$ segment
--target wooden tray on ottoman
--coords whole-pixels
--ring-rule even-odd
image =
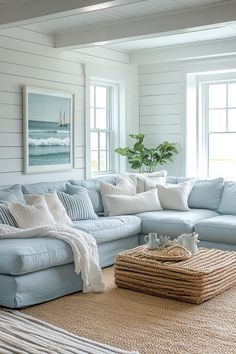
[[[187,302],[199,304],[206,300],[208,300],[235,285],[236,285],[236,252],[225,251],[214,249],[207,249],[201,248],[196,255],[186,260],[177,262],[169,261],[160,261],[145,256],[143,250],[145,246],[139,246],[139,247],[119,253],[116,258],[115,267],[115,282],[118,287],[144,292],[149,294],[172,298]]]

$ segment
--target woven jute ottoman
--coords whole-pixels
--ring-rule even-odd
[[[160,261],[147,257],[143,251],[143,245],[139,247],[119,253],[116,258],[114,274],[117,287],[125,288],[163,297],[166,297],[197,304],[210,299],[235,285],[236,285],[236,252],[225,251],[213,249],[200,249],[196,255],[185,261]]]

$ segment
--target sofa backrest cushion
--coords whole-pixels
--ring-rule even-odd
[[[13,186],[6,188],[0,190],[0,202],[18,202],[24,204],[26,204],[22,193],[21,186],[18,184],[13,185]]]
[[[106,176],[99,178],[88,180],[70,180],[69,182],[71,183],[71,187],[73,187],[73,185],[78,187],[82,187],[86,189],[90,198],[92,202],[95,213],[99,214],[104,212],[104,210],[100,192],[100,186],[101,182],[106,182],[111,184],[114,185],[116,184],[116,176],[112,175],[114,176]],[[76,193],[76,189],[70,188],[70,185],[67,185],[67,193],[73,194]]]
[[[222,214],[236,215],[236,182],[230,181],[225,181],[223,191],[222,197],[220,205],[218,209],[218,211]]]
[[[23,194],[41,195],[57,190],[65,192],[66,190],[66,184],[69,182],[65,181],[60,181],[58,182],[42,182],[31,184],[22,185],[22,190]]]
[[[188,204],[190,208],[198,208],[214,210],[218,210],[220,203],[222,195],[223,189],[223,185],[224,179],[220,177],[220,178],[209,180],[200,179],[195,181],[191,192],[188,199]]]
[[[175,184],[179,183],[178,178],[179,177],[173,176],[167,176],[166,179],[166,184]]]

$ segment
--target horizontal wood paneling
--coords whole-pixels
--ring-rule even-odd
[[[183,106],[184,84],[182,74],[180,70],[171,70],[171,64],[169,70],[164,69],[158,64],[140,65],[140,132],[144,133],[147,146],[151,147],[159,144],[166,140],[172,142],[177,143],[178,155],[174,157],[174,162],[166,164],[163,168],[167,169],[169,174],[174,175],[181,175],[183,159],[181,150],[184,143],[183,138]]]
[[[153,95],[140,97],[140,105],[144,106],[145,105],[167,105],[180,103],[180,95],[178,94],[168,94],[164,95]]]
[[[142,96],[157,95],[174,94],[178,94],[181,90],[181,83],[169,83],[167,84],[162,84],[144,85],[140,85],[140,95]]]
[[[165,124],[161,125],[155,125],[149,126],[145,125],[141,125],[141,129],[144,134],[149,135],[175,134],[179,134],[181,133],[179,124]]]
[[[179,124],[181,123],[181,119],[180,114],[163,114],[159,115],[153,115],[147,116],[149,115],[142,116],[142,121],[141,125],[145,126],[146,125],[150,125],[152,126],[164,124]]]
[[[156,72],[145,74],[140,74],[140,83],[141,85],[145,85],[165,83],[169,83],[180,82],[181,78],[181,76],[179,72],[177,71],[172,71],[168,72]]]
[[[106,69],[110,62],[111,70],[129,69],[129,55],[123,51],[108,49],[84,49],[80,52],[62,51],[53,48],[54,43],[53,37],[20,28],[6,30],[0,34],[0,185],[8,185],[16,183],[28,183],[68,179],[80,179],[85,177],[85,90],[84,63],[103,65]],[[67,92],[74,94],[74,134],[73,139],[74,167],[71,171],[25,175],[23,173],[23,94],[23,85]]]
[[[22,119],[0,119],[0,133],[12,133],[10,132],[18,133],[22,133],[23,129]]]
[[[148,115],[167,114],[175,114],[180,113],[180,105],[173,104],[171,105],[148,105],[150,106],[144,105],[146,106],[140,106],[140,114],[144,116],[144,115]]]

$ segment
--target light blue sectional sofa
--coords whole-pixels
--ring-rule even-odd
[[[143,243],[143,236],[150,232],[156,232],[160,235],[165,234],[175,237],[184,232],[198,231],[202,246],[236,250],[236,182],[224,182],[222,178],[214,180],[199,180],[195,182],[192,191],[189,196],[188,202],[190,210],[185,212],[181,211],[167,210],[115,217],[102,217],[103,207],[99,187],[101,179],[85,180],[68,181],[51,183],[39,183],[20,186],[24,194],[43,194],[55,190],[66,191],[68,186],[80,186],[87,189],[95,211],[100,217],[95,220],[83,220],[74,222],[74,227],[81,229],[93,235],[97,241],[101,267],[113,265],[116,254],[122,250],[132,248]],[[12,308],[19,308],[47,301],[64,295],[82,290],[82,281],[80,276],[74,273],[73,257],[70,247],[62,240],[40,237],[42,238],[0,240],[0,305]],[[168,177],[167,183],[177,183],[182,182],[184,178]],[[115,184],[116,180],[115,176],[107,176],[102,179],[110,183]]]

